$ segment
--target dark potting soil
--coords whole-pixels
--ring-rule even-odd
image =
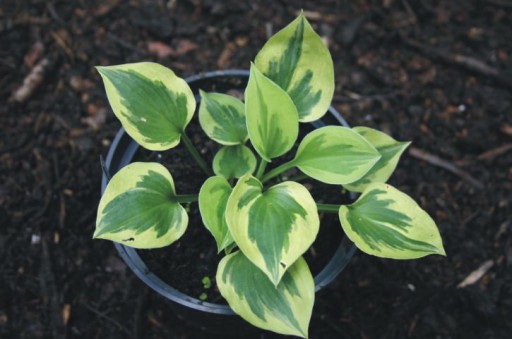
[[[198,298],[202,295],[206,297],[205,301],[216,303],[225,303],[217,288],[215,279],[218,262],[225,256],[224,252],[218,253],[213,237],[203,225],[196,201],[185,206],[189,216],[189,222],[187,230],[182,238],[169,246],[160,249],[138,250],[139,254],[146,264],[148,269],[169,285],[190,296]],[[163,153],[157,153],[140,150],[135,157],[149,161],[156,161],[161,163],[169,169],[175,182],[177,194],[197,194],[207,177],[196,164],[185,147],[181,145],[176,148]],[[304,256],[314,276],[322,270],[335,252],[344,236],[337,214],[327,213],[320,213],[320,229],[316,240]],[[324,184],[311,179],[300,181],[310,192],[317,203],[350,203],[348,193],[343,193],[340,186]],[[205,136],[195,118],[187,128],[187,132],[205,159],[209,164],[219,146]],[[281,158],[275,159],[275,163],[269,164],[269,169],[291,159],[295,153],[298,143],[307,133],[314,129],[308,124],[301,124],[301,129],[298,141],[293,149]],[[211,282],[211,287],[205,288],[202,281],[207,276]],[[300,174],[299,170],[290,170],[287,174],[291,176]]]
[[[500,80],[512,67],[512,7],[505,0],[403,1],[336,1],[332,0],[276,1],[155,1],[151,0],[65,1],[26,0],[0,2],[0,248],[0,338],[227,338],[199,332],[169,311],[169,302],[149,289],[128,269],[110,241],[92,240],[101,184],[100,155],[105,155],[121,124],[110,112],[102,81],[94,66],[149,61],[161,63],[183,77],[211,70],[235,68],[246,69],[270,34],[287,25],[302,9],[312,25],[328,44],[334,61],[336,89],[333,104],[353,126],[364,125],[386,131],[398,140],[413,140],[413,145],[404,154],[390,183],[413,197],[437,221],[448,257],[431,256],[414,261],[396,261],[376,258],[358,252],[340,276],[317,296],[310,328],[310,338],[421,338],[509,339],[512,332],[512,170],[512,104],[510,86]],[[474,270],[482,276],[465,287],[458,287]],[[30,90],[22,101],[11,100],[18,87]],[[43,59],[46,66],[41,74],[33,71]],[[187,234],[197,227],[191,224]]]

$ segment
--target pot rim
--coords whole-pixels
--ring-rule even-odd
[[[186,307],[204,312],[225,315],[237,315],[228,305],[211,303],[197,299],[179,291],[162,280],[147,267],[135,249],[119,243],[114,242],[114,246],[130,269],[148,286],[167,299]],[[113,170],[117,171],[131,162],[139,146],[121,127],[111,144],[104,164],[102,163],[103,171],[102,176],[101,191],[103,195],[110,177],[110,172],[114,164]],[[314,277],[316,293],[331,283],[341,272],[346,266],[356,251],[356,247],[353,243],[349,245],[343,242],[348,239],[345,235],[341,240],[338,248],[324,268]],[[205,79],[237,77],[248,79],[250,71],[240,69],[229,69],[204,72],[185,78],[186,82],[190,85]],[[330,105],[328,112],[335,121],[342,126],[349,127],[348,123],[334,107]],[[316,129],[326,124],[320,119],[311,123]],[[350,197],[355,200],[356,195],[350,192]],[[200,95],[196,93],[196,101]],[[117,159],[117,163],[111,163]]]

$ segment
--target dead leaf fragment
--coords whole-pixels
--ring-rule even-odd
[[[236,45],[234,44],[235,43],[229,42],[221,53],[217,61],[217,66],[222,69],[226,68],[229,65],[230,61],[232,55],[236,49]]]
[[[198,48],[198,45],[195,43],[187,39],[182,39],[178,41],[178,43],[176,51],[178,56],[181,55],[185,54]]]
[[[81,122],[89,127],[93,130],[97,130],[101,129],[104,125],[106,121],[107,116],[107,112],[106,108],[102,107],[104,108],[98,108],[95,110],[90,110],[89,113],[90,115],[81,119]],[[96,106],[90,106],[93,107],[98,107]]]
[[[72,75],[69,81],[69,84],[74,91],[78,92],[82,92],[84,91],[93,89],[95,86],[93,82],[91,80],[85,79],[79,76],[74,75],[73,77]]]
[[[167,44],[160,41],[148,41],[147,46],[148,52],[155,55],[160,59],[171,56],[174,57],[178,57],[196,49],[197,49],[198,45],[193,42],[187,39],[182,39],[177,42],[176,48],[171,47]]]
[[[162,42],[158,41],[149,41],[147,44],[148,51],[152,54],[156,55],[157,57],[161,59],[170,56],[175,55],[175,51],[168,45]]]

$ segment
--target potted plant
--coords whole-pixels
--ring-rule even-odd
[[[278,333],[307,337],[315,294],[314,279],[303,256],[314,241],[320,228],[319,213],[336,213],[345,234],[363,252],[384,258],[411,259],[433,254],[445,254],[439,232],[433,220],[413,199],[386,183],[408,143],[400,142],[381,132],[367,127],[325,126],[313,130],[297,141],[300,125],[321,119],[329,109],[334,90],[334,73],[331,55],[302,13],[293,22],[270,38],[252,62],[243,100],[226,94],[200,91],[199,123],[206,136],[220,145],[211,165],[206,162],[185,131],[196,111],[196,99],[189,85],[166,67],[147,62],[97,68],[103,79],[110,105],[126,131],[138,144],[149,150],[160,151],[172,149],[182,142],[207,177],[198,192],[176,192],[173,177],[166,167],[157,162],[134,162],[123,167],[111,178],[100,201],[94,238],[106,239],[135,248],[156,248],[170,245],[185,234],[188,223],[187,206],[199,209],[204,225],[211,233],[220,253],[226,253],[217,268],[216,281],[219,291],[234,312],[254,326]],[[308,178],[361,194],[352,204],[341,204],[335,196],[329,204],[316,202],[308,189],[299,181]],[[284,174],[298,168],[303,175],[293,181]]]

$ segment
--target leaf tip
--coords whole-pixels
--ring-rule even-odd
[[[281,279],[284,274],[284,272],[283,271],[281,275],[280,273],[280,269],[279,265],[283,265],[285,264],[281,263],[279,264],[271,270],[269,278],[271,278],[271,281],[275,288],[277,289],[281,280]],[[283,269],[286,270],[286,269],[284,265]]]
[[[250,73],[255,73],[260,76],[260,75],[262,76],[263,74],[259,69],[257,65],[252,61],[249,63],[251,63],[250,68]]]
[[[426,252],[420,257],[425,257],[431,255],[441,255],[439,256],[447,257],[447,255],[443,246],[442,245],[439,247],[437,247],[428,252]],[[416,258],[409,258],[412,259],[418,259]],[[420,258],[419,256],[418,258]]]
[[[412,143],[412,141],[404,141],[402,142],[401,143],[401,144],[404,150],[408,148]]]
[[[95,232],[93,234],[92,239],[100,239],[103,233],[105,233],[101,230],[103,229],[96,228]]]
[[[446,257],[447,255],[443,245],[441,243],[441,246],[437,249],[436,254]]]
[[[104,66],[96,65],[98,66],[94,66],[94,67],[98,73],[102,76],[106,73],[104,71],[107,67],[108,69],[108,66]]]

